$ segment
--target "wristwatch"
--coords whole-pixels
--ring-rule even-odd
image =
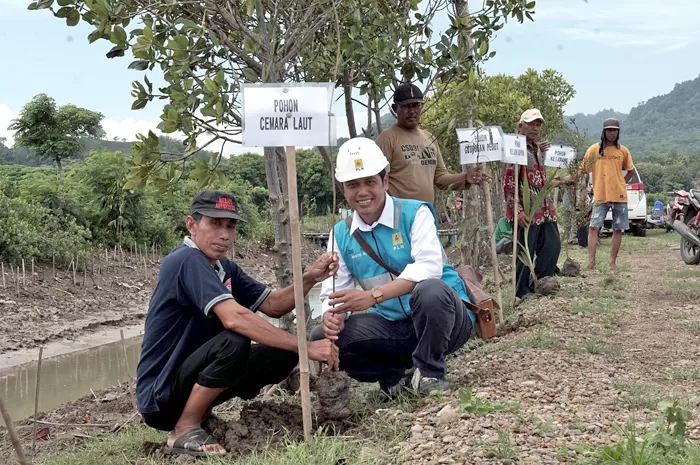
[[[375,300],[376,304],[381,304],[384,300],[383,292],[378,288],[380,287],[375,287],[371,289],[371,294],[372,296]]]

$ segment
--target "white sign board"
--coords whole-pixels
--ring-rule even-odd
[[[502,129],[497,126],[491,126],[487,127],[477,128],[456,129],[458,140],[460,143],[460,164],[471,164],[488,162],[501,161],[503,156],[503,144]]]
[[[526,137],[522,135],[512,134],[503,134],[503,142],[504,152],[503,163],[509,164],[528,165],[528,158]]]
[[[573,148],[569,146],[564,146],[560,145],[556,146],[553,145],[545,154],[545,166],[559,168],[568,168],[576,158],[576,154]]]
[[[242,84],[243,106],[243,124],[242,145],[247,146],[263,147],[300,146],[325,146],[335,144],[335,129],[334,119],[328,116],[332,107],[334,83],[297,83],[291,84],[276,83],[272,84]]]

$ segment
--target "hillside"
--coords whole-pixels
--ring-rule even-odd
[[[581,131],[587,130],[591,141],[597,140],[604,118],[615,117],[621,120],[623,124],[622,133],[623,143],[629,147],[637,160],[647,160],[667,155],[700,154],[700,77],[695,79],[676,84],[673,90],[667,94],[654,97],[632,109],[628,115],[610,110],[603,110],[593,115],[578,114],[564,117],[567,121],[571,118],[575,118],[576,124]]]

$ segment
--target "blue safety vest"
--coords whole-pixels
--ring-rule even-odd
[[[392,198],[394,203],[394,224],[392,228],[379,224],[370,232],[358,231],[373,249],[389,266],[397,271],[402,272],[407,265],[414,262],[411,253],[410,231],[418,209],[423,205],[428,206],[436,218],[435,210],[430,203],[413,200]],[[372,259],[361,247],[350,233],[349,225],[343,220],[334,225],[334,234],[339,250],[350,272],[364,290],[368,290],[390,282],[397,278]],[[405,319],[412,315],[409,303],[411,295],[407,295],[387,300],[368,309],[386,319],[393,321]],[[464,283],[455,270],[447,261],[447,257],[443,250],[443,266],[442,281],[455,290],[463,301],[470,302]],[[473,324],[476,320],[476,316],[467,309]]]

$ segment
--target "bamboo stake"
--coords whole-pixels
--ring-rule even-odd
[[[502,303],[500,281],[500,273],[496,249],[496,244],[494,234],[494,228],[495,230],[491,198],[490,183],[487,182],[482,185],[484,191],[486,204],[487,220],[489,228],[492,264],[494,268],[495,284],[497,292],[497,300],[499,307],[499,311],[498,315],[500,324],[504,324],[504,319],[502,307]]]
[[[74,286],[77,286],[76,272],[77,262],[77,254],[73,263],[72,261],[73,267],[73,280]]]
[[[3,289],[7,288],[6,287],[5,271],[4,266],[4,262],[1,263],[2,273],[2,281]]]
[[[120,330],[120,332],[122,347],[125,365],[128,377],[133,381],[133,377],[129,367],[129,365],[126,347],[124,334],[123,330]]]
[[[517,275],[516,271],[517,265],[518,237],[519,195],[519,179],[520,165],[515,164],[514,167],[515,174],[514,193],[513,218],[513,256],[512,260],[513,290],[513,298],[512,303],[515,307],[517,288]]]
[[[20,269],[18,265],[17,269],[16,280],[15,279],[16,287],[16,294],[18,298],[20,295],[20,284],[19,286],[20,278]]]
[[[297,183],[296,153],[294,146],[286,146],[286,159],[289,209],[291,232],[292,254],[292,268],[296,314],[300,375],[300,384],[302,411],[304,435],[308,442],[311,438],[312,423],[311,412],[309,361],[308,357],[306,323],[302,277],[301,238]]]
[[[22,259],[22,282],[23,288],[26,288],[26,274],[25,261],[26,260]]]
[[[144,272],[144,281],[147,282],[148,278],[147,264],[146,260],[146,256],[144,254],[143,258]]]
[[[32,451],[35,455],[36,451],[36,432],[38,409],[39,398],[40,388],[40,378],[42,361],[43,351],[43,346],[40,346],[38,362],[37,366],[36,383],[35,399],[34,420],[32,436]]]
[[[52,277],[54,281],[56,279],[55,266],[55,254],[52,254]]]
[[[4,399],[0,394],[0,412],[1,412],[10,437],[13,446],[17,455],[20,465],[30,465],[26,458],[22,445],[19,438],[16,433],[11,417],[5,403]]]
[[[34,274],[35,270],[35,263],[34,258],[32,258],[31,265],[31,280],[32,286],[35,282]]]

